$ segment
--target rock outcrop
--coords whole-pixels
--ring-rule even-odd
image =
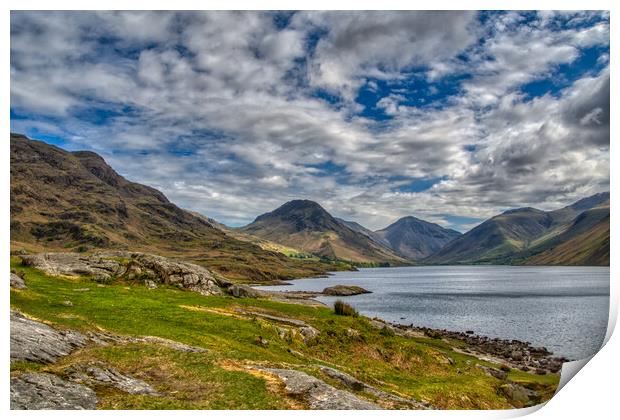
[[[296,398],[301,398],[308,404],[310,409],[331,410],[358,410],[381,409],[381,407],[373,403],[366,401],[347,391],[339,390],[312,376],[300,371],[285,369],[259,368],[259,370],[273,374],[280,378],[285,383],[285,391],[290,395]]]
[[[56,330],[42,323],[27,318],[17,312],[12,311],[10,318],[10,332],[11,362],[16,361],[29,361],[43,363],[54,363],[59,357],[66,356],[74,350],[85,345],[88,339],[83,335],[77,332],[71,331],[62,331]]]
[[[11,272],[10,275],[10,286],[11,288],[20,289],[26,289],[26,286],[24,281],[21,277],[16,274]]]
[[[232,296],[240,298],[245,297],[255,298],[260,297],[264,295],[261,291],[255,289],[249,286],[240,284],[234,284],[229,286],[227,290]]]
[[[124,278],[128,280],[143,280],[147,287],[152,288],[155,283],[174,285],[206,295],[222,294],[220,287],[231,285],[227,280],[196,264],[175,261],[165,257],[149,254],[118,251],[119,252],[103,252],[87,255],[76,253],[46,253],[20,256],[25,265],[37,268],[51,275],[78,276],[92,276],[100,280],[105,280],[115,278]]]
[[[112,368],[107,367],[101,364],[91,363],[81,364],[71,366],[64,371],[74,383],[75,382],[91,386],[108,386],[113,387],[130,394],[150,395],[154,396],[159,395],[150,385],[143,381],[123,374]]]
[[[412,399],[407,399],[378,389],[367,384],[348,374],[333,368],[325,366],[319,366],[320,370],[325,374],[333,379],[337,380],[347,387],[355,391],[362,391],[374,395],[390,405],[396,404],[407,408],[416,409],[427,409],[432,408],[428,403],[419,401]]]
[[[24,255],[20,256],[24,265],[34,267],[39,269],[50,275],[77,276],[99,276],[103,278],[108,278],[122,274],[124,270],[123,264],[119,261],[112,258],[112,255],[102,254],[86,255],[78,253],[47,253]]]
[[[54,375],[42,373],[27,373],[10,380],[10,408],[13,410],[22,410],[26,409],[33,410],[76,410],[80,409],[91,410],[95,409],[98,400],[94,391],[86,386],[66,381]]]
[[[347,285],[336,285],[330,287],[324,288],[322,292],[323,295],[336,296],[350,296],[362,294],[373,293],[359,286]]]

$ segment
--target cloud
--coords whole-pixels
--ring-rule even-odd
[[[293,25],[302,28],[309,26],[327,32],[319,41],[309,61],[309,78],[312,85],[337,91],[351,99],[365,76],[386,79],[401,77],[401,72],[416,67],[427,67],[458,54],[476,40],[475,32],[470,29],[475,25],[475,12],[361,12],[343,12],[303,13],[295,15]]]
[[[96,150],[127,178],[156,187],[180,205],[239,226],[293,198],[316,199],[337,216],[355,220],[371,228],[381,228],[409,214],[446,224],[450,215],[481,219],[514,206],[558,207],[609,187],[609,76],[608,63],[609,17],[595,12],[555,14],[444,12],[299,12],[282,21],[272,12],[11,12],[11,94],[12,128],[29,134],[61,137],[65,148]],[[563,81],[555,90],[528,97],[521,89],[531,81]],[[595,48],[597,66],[575,69],[587,48]],[[438,179],[423,191],[403,192],[401,186],[417,181]],[[377,99],[366,104],[355,101],[364,85]],[[475,222],[469,219],[450,226],[464,228]],[[411,101],[413,91],[422,101]]]

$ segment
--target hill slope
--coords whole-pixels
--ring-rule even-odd
[[[491,263],[500,264],[511,263],[541,264],[544,260],[551,264],[585,264],[608,265],[610,261],[603,256],[608,254],[604,248],[604,228],[598,224],[609,215],[609,193],[601,193],[581,200],[562,209],[547,212],[531,208],[525,208],[507,211],[486,221],[444,247],[425,261],[432,263],[448,264]],[[577,253],[581,257],[569,256],[568,248],[576,245],[575,238],[581,235],[590,239],[580,244],[580,249]],[[537,259],[533,256],[543,253],[567,243],[559,250],[553,256]]]
[[[588,210],[580,214],[566,231],[549,241],[542,244],[543,251],[525,259],[522,264],[531,265],[609,265],[610,239],[610,222],[609,207]]]
[[[247,281],[264,281],[317,275],[336,268],[326,264],[293,260],[279,253],[266,251],[255,245],[232,238],[207,221],[177,207],[160,192],[150,187],[128,181],[117,173],[97,154],[90,152],[70,152],[42,142],[31,140],[21,135],[11,134],[11,250],[22,249],[32,251],[69,250],[84,251],[103,248],[139,250],[169,256],[178,256],[209,267],[232,279]]]
[[[350,228],[333,217],[317,203],[307,200],[294,200],[286,203],[274,211],[258,216],[255,221],[241,229],[244,232],[268,240],[331,259],[339,259],[361,263],[369,262],[374,263],[401,263],[406,262],[387,248],[375,242],[367,236]]]
[[[436,252],[449,242],[461,236],[461,233],[453,230],[444,228],[436,224],[427,222],[411,216],[400,219],[384,229],[374,233],[388,243],[390,247],[400,255],[413,260],[420,260]]]

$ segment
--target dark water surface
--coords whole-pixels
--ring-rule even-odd
[[[338,298],[351,304],[363,314],[398,323],[457,331],[473,330],[480,335],[528,341],[537,346],[545,346],[556,355],[579,359],[592,355],[600,348],[606,332],[609,306],[609,290],[610,274],[609,267],[534,267],[512,266],[429,266],[362,269],[357,272],[337,272],[326,278],[294,280],[291,285],[263,287],[261,289],[321,291],[325,287],[340,284],[360,286],[374,293],[348,297],[319,297],[318,299],[330,305]]]

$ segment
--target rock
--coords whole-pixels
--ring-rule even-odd
[[[428,403],[410,399],[403,398],[386,392],[373,387],[363,382],[348,374],[327,366],[320,366],[321,371],[328,376],[339,381],[352,390],[366,392],[384,400],[406,405],[410,408],[421,409],[427,409],[432,407]]]
[[[500,386],[500,389],[505,396],[510,400],[513,405],[517,407],[521,407],[529,405],[531,399],[537,399],[538,395],[535,392],[515,383],[507,383]]]
[[[351,338],[359,338],[360,336],[360,332],[357,330],[351,328],[347,328],[345,331],[346,335]]]
[[[267,347],[269,343],[269,341],[265,339],[261,336],[260,335],[255,338],[255,344],[256,344],[263,347]]]
[[[89,364],[81,364],[72,366],[64,371],[69,375],[72,381],[92,386],[101,385],[113,387],[130,394],[152,395],[153,396],[159,395],[150,385],[143,381],[123,374],[112,368],[91,363]]]
[[[287,352],[295,356],[300,358],[304,358],[305,357],[303,353],[300,352],[290,348],[289,349],[288,347]]]
[[[488,375],[496,378],[502,380],[506,380],[507,378],[507,372],[503,371],[503,370],[477,364],[476,363],[475,367],[481,370]]]
[[[174,261],[164,257],[154,255],[138,253],[133,253],[130,257],[144,268],[153,271],[157,278],[161,283],[173,285],[177,285],[186,289],[194,291],[204,295],[221,295],[222,291],[218,286],[218,278],[209,270],[201,266],[194,264]]]
[[[323,289],[322,294],[326,295],[335,296],[349,296],[369,293],[373,293],[363,288],[358,286],[346,285],[336,285],[329,287]]]
[[[320,370],[328,376],[341,382],[349,388],[358,391],[362,391],[368,386],[352,376],[340,371],[330,367],[324,366],[320,366]]]
[[[157,288],[157,284],[154,281],[150,280],[146,280],[145,282],[145,286],[149,289],[155,289]]]
[[[280,323],[293,326],[300,327],[306,327],[310,325],[305,322],[297,319],[276,316],[267,314],[259,312],[246,311],[239,309],[236,311],[245,315],[253,316]]]
[[[151,343],[156,344],[178,351],[192,353],[201,353],[209,351],[204,348],[189,345],[168,339],[152,336],[145,336],[139,337],[118,335],[113,333],[105,332],[88,332],[88,339],[98,345],[104,346],[110,344],[144,343]]]
[[[299,328],[299,332],[303,337],[304,342],[308,342],[318,336],[320,332],[316,329],[314,327],[307,325],[309,326],[304,326]]]
[[[40,269],[51,275],[82,276],[92,276],[102,281],[116,277],[122,277],[130,280],[142,276],[152,277],[154,283],[160,283],[174,285],[206,295],[218,295],[222,293],[218,285],[231,284],[220,276],[213,273],[206,268],[191,263],[179,262],[160,256],[141,253],[117,252],[101,252],[91,255],[87,255],[76,253],[47,253],[32,255],[22,255],[22,262],[26,265]]]
[[[57,410],[76,410],[80,409],[89,410],[95,410],[97,402],[97,396],[93,390],[83,385],[68,382],[54,375],[42,373],[27,373],[15,378],[11,378],[10,383],[10,409],[17,410],[31,409],[42,410],[52,409]]]
[[[29,319],[18,313],[12,311],[10,318],[10,331],[11,361],[28,361],[44,363],[54,363],[59,357],[66,356],[74,350],[85,345],[87,341],[86,337],[78,332],[70,331],[62,331],[56,330],[42,323]]]
[[[164,338],[151,336],[133,338],[135,337],[128,337],[135,342],[144,342],[158,344],[174,350],[190,353],[203,353],[209,351],[206,349],[201,347],[193,346],[182,343]]]
[[[290,336],[291,332],[291,330],[287,328],[281,327],[276,326],[275,328],[277,333],[278,333],[279,338],[284,340],[285,339]]]
[[[381,409],[381,407],[373,403],[364,400],[347,391],[339,390],[314,377],[303,372],[286,369],[269,369],[265,368],[260,370],[274,374],[284,381],[285,385],[285,390],[288,394],[298,398],[303,398],[308,404],[310,409],[335,410],[356,410]]]
[[[63,305],[69,307],[73,307],[73,303],[69,300],[66,300],[62,302]]]
[[[23,279],[16,274],[14,273],[10,273],[10,286],[11,288],[20,289],[25,289],[27,288]]]
[[[238,284],[234,284],[229,286],[227,290],[233,296],[239,298],[244,297],[253,298],[257,298],[262,296],[263,294],[259,291],[249,286],[245,285]]]
[[[519,350],[515,350],[510,353],[510,358],[511,358],[516,361],[521,361],[523,358],[523,352]]]
[[[122,264],[114,259],[106,258],[104,254],[96,254],[89,256],[77,253],[41,253],[43,254],[25,255],[20,256],[24,265],[35,267],[51,275],[80,276],[87,275],[109,277],[120,274],[124,268]]]

